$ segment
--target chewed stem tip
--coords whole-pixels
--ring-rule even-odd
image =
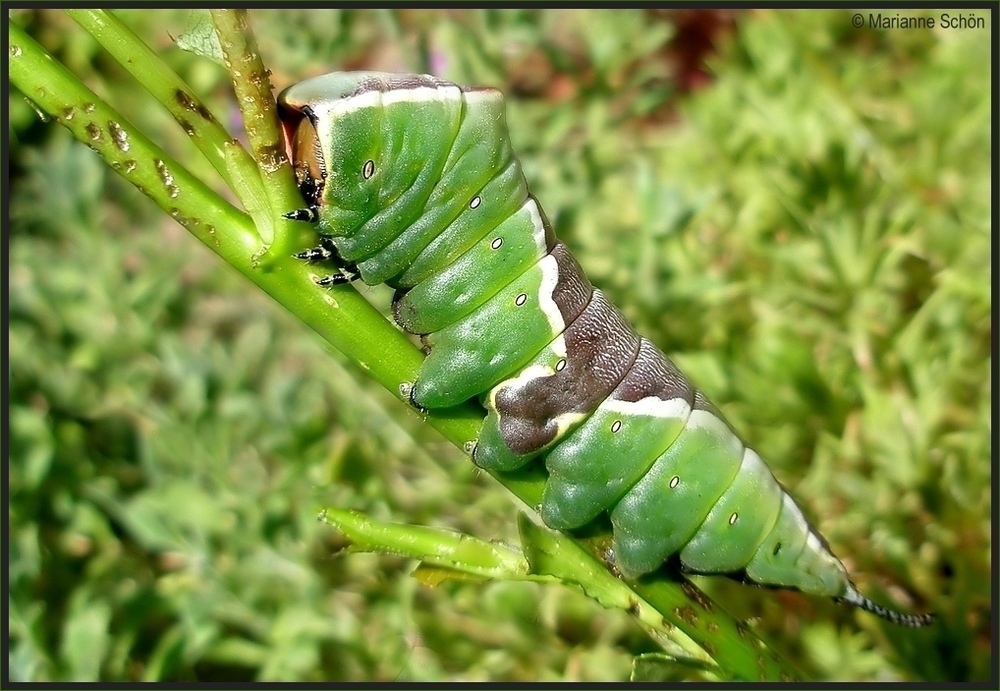
[[[863,596],[851,584],[844,596],[838,599],[865,611],[872,613],[886,620],[898,625],[917,628],[931,625],[937,617],[932,613],[917,615],[904,614],[878,604]]]

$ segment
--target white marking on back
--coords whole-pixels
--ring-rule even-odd
[[[686,431],[701,429],[705,430],[712,434],[723,444],[728,446],[734,456],[739,455],[742,463],[742,451],[744,447],[743,443],[719,417],[708,411],[698,409],[692,411],[686,423]]]
[[[555,258],[550,253],[540,260],[538,264],[542,275],[539,290],[539,306],[546,317],[553,334],[562,334],[566,327],[561,313],[552,296],[559,280],[559,269]]]
[[[783,492],[783,509],[789,512],[792,516],[794,521],[799,528],[812,533],[809,530],[808,524],[799,508],[791,497],[787,492]]]
[[[767,466],[753,449],[746,447],[744,453],[743,464],[741,468],[741,473],[744,469],[750,472],[758,472],[763,471],[768,475],[772,475],[769,468]]]
[[[554,373],[550,367],[543,365],[531,365],[520,372],[517,376],[504,381],[498,386],[511,386],[522,387],[527,383],[536,379],[550,376]]]
[[[827,551],[824,547],[822,543],[812,531],[809,531],[806,543],[808,548],[815,552],[824,553]]]
[[[529,198],[521,209],[526,209],[529,215],[529,219],[532,225],[532,237],[539,252],[543,252],[546,250],[545,227],[537,203],[533,198]]]
[[[588,415],[587,413],[575,412],[566,412],[554,417],[553,420],[557,427],[556,438],[558,439],[569,429],[574,427],[585,419]]]
[[[433,101],[448,101],[461,99],[462,91],[456,86],[442,86],[410,88],[406,89],[393,89],[382,94],[382,103],[388,105],[396,103],[415,103]]]
[[[657,418],[685,419],[689,416],[691,409],[690,405],[685,399],[680,397],[664,400],[654,396],[650,396],[637,401],[632,402],[609,398],[601,404],[601,409],[626,416],[638,415]]]
[[[494,100],[498,100],[502,101],[503,97],[502,92],[496,89],[490,88],[488,89],[478,89],[474,91],[469,91],[463,92],[463,96],[467,102]]]
[[[328,104],[326,116],[332,120],[341,115],[347,114],[363,108],[373,107],[379,105],[381,101],[382,92],[376,91],[368,91],[359,95],[347,98],[348,97],[338,99]],[[313,108],[318,111],[318,104],[314,104]]]
[[[562,359],[566,358],[568,353],[564,337],[560,332],[560,335],[552,341],[548,347],[555,356]],[[559,371],[561,371],[561,367]]]
[[[394,89],[384,92],[376,90],[367,91],[359,95],[339,98],[331,102],[327,113],[329,118],[335,118],[365,108],[381,105],[387,106],[398,103],[414,103],[456,100],[462,98],[462,91],[456,86],[423,86],[414,88]]]

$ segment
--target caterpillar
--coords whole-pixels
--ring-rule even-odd
[[[310,262],[333,262],[339,272],[318,281],[325,285],[356,280],[394,287],[393,316],[401,329],[420,336],[427,356],[408,392],[410,403],[421,409],[446,408],[478,397],[487,413],[471,456],[479,468],[510,472],[541,456],[548,474],[539,513],[552,529],[573,530],[607,512],[613,528],[611,554],[623,578],[637,578],[676,558],[685,572],[729,575],[754,584],[787,588],[837,599],[904,626],[928,626],[934,615],[909,615],[890,610],[859,594],[843,565],[760,458],[729,425],[723,416],[653,343],[637,334],[623,315],[588,278],[567,247],[557,239],[527,184],[508,137],[503,94],[494,88],[460,86],[432,76],[366,72],[337,72],[299,82],[281,92],[277,103],[296,179],[308,206],[286,213],[287,218],[314,223],[322,239],[318,247],[295,255]]]

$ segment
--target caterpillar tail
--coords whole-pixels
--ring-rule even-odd
[[[869,612],[894,624],[908,627],[917,628],[929,626],[935,621],[936,615],[932,613],[913,615],[901,613],[878,604],[860,594],[856,589],[853,584],[849,584],[846,593],[837,600],[856,607],[864,611]]]

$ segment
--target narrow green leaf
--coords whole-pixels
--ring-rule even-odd
[[[357,551],[374,551],[422,560],[434,566],[442,567],[482,578],[519,578],[527,574],[527,564],[522,556],[512,549],[497,543],[490,543],[455,531],[376,521],[357,511],[328,508],[321,511],[320,519],[342,532],[353,544],[352,548]]]

